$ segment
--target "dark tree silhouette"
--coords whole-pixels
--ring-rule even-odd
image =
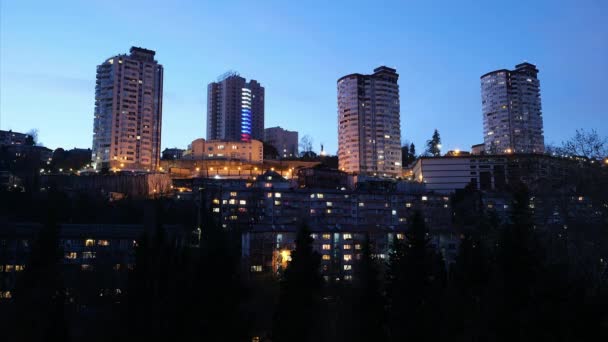
[[[299,230],[295,243],[295,249],[291,253],[291,261],[285,270],[280,286],[279,304],[276,312],[273,341],[279,341],[302,342],[311,340],[311,333],[315,328],[315,319],[319,313],[319,300],[322,281],[319,270],[320,264],[320,255],[312,250],[312,239],[308,229],[305,224]]]
[[[440,156],[441,140],[440,134],[439,133],[437,129],[435,129],[432,138],[426,142],[427,147],[426,148],[426,152],[428,155],[435,156],[435,157]]]

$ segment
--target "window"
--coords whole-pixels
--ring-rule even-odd
[[[330,255],[326,254],[325,253],[322,257],[323,260],[329,260],[331,259]]]
[[[95,252],[85,251],[84,253],[83,251],[82,257],[85,259],[91,259],[96,257],[96,253]]]
[[[349,244],[345,244],[344,246],[343,244],[343,249],[346,250],[350,250],[352,247],[353,246]]]
[[[101,246],[109,246],[109,241],[107,240],[98,240],[98,245]]]
[[[320,193],[318,193],[317,196],[317,198],[322,199],[324,198],[324,194]]]
[[[251,272],[262,272],[262,266],[260,265],[252,265],[251,268]]]
[[[348,281],[352,281],[353,277],[352,279],[352,275],[345,275],[344,278],[344,280]]]
[[[239,204],[242,205],[246,205],[246,200],[239,200]]]
[[[227,202],[230,202],[228,203],[232,205],[236,204],[236,200],[235,199],[231,199]]]
[[[327,240],[331,239],[331,234],[324,234],[322,235],[323,239]]]
[[[219,199],[213,199],[213,204],[219,204],[220,203]]]
[[[70,253],[66,253],[65,256],[66,259],[72,259],[72,260],[77,258],[77,253],[75,252],[68,252]]]
[[[426,196],[422,196],[421,200],[423,201],[427,201],[428,199],[428,197]]]
[[[275,193],[275,198],[281,198],[281,193]]]
[[[91,239],[86,239],[85,242],[85,246],[90,247],[94,246],[95,244],[95,240]]]
[[[350,270],[352,269],[352,265],[343,265],[343,269],[346,270]]]
[[[330,201],[326,202],[326,206],[328,207],[332,207],[333,206],[333,202],[328,202]]]
[[[411,203],[407,203],[405,204],[406,208],[411,208],[412,204]]]
[[[232,197],[236,197],[237,196],[237,192],[230,192],[230,196]]]
[[[364,207],[364,202],[359,202],[358,205],[360,207]]]
[[[347,254],[343,255],[344,262],[345,261],[351,261],[352,259],[352,255],[350,254]]]
[[[403,233],[400,233],[396,234],[398,240],[403,240],[405,237]]]
[[[329,244],[323,244],[322,247],[323,250],[329,250],[331,249],[331,245]]]
[[[357,250],[361,250],[361,244],[355,244],[355,249]]]
[[[92,270],[92,266],[88,264],[82,264],[81,266],[81,270],[84,271],[88,271]]]
[[[281,201],[277,200],[275,200],[274,203],[275,206],[280,206],[281,205]]]
[[[218,213],[220,212],[220,208],[218,207],[214,207],[213,210],[213,212]]]
[[[346,240],[352,239],[352,234],[348,233],[344,233],[343,235],[343,239]]]

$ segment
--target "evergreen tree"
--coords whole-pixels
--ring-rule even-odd
[[[56,207],[59,198],[58,194],[51,191],[46,203],[46,220],[33,244],[29,257],[24,270],[17,280],[14,297],[16,309],[14,317],[15,321],[14,328],[8,332],[13,334],[16,341],[68,340],[67,323],[65,315],[65,291],[63,283],[61,263],[63,251],[59,243],[59,236],[60,228],[57,222],[58,211]]]
[[[319,270],[320,264],[320,255],[313,250],[311,237],[307,226],[303,225],[298,232],[295,243],[295,249],[291,254],[291,261],[288,265],[283,275],[280,286],[279,304],[276,312],[273,341],[305,342],[311,340],[311,333],[315,327],[315,319],[319,313],[319,300],[322,281]]]
[[[390,335],[391,341],[401,341],[410,339],[416,341],[433,341],[439,338],[439,331],[434,326],[440,319],[442,297],[446,279],[445,268],[442,259],[429,245],[430,240],[427,228],[421,213],[417,211],[413,215],[409,229],[406,235],[405,243],[396,240],[390,259],[387,283]]]
[[[426,153],[429,155],[437,157],[440,156],[441,140],[440,135],[437,129],[435,129],[432,138],[429,140],[427,140],[427,144]]]
[[[417,158],[416,151],[414,143],[411,143],[409,149],[409,154],[412,159],[414,159],[410,161],[410,162],[416,159]]]
[[[384,313],[385,302],[381,290],[379,279],[378,263],[373,258],[369,238],[367,234],[362,245],[360,260],[355,264],[354,273],[353,292],[351,297],[353,318],[349,331],[352,335],[351,341],[386,341],[387,338],[385,328],[385,311]]]

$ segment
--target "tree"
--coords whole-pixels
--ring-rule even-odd
[[[354,266],[354,273],[353,290],[349,299],[350,303],[349,307],[351,315],[346,314],[341,316],[349,317],[352,320],[346,324],[351,328],[347,331],[352,335],[345,340],[356,341],[386,341],[387,339],[385,328],[385,314],[384,310],[385,304],[384,298],[382,294],[379,278],[378,262],[373,258],[368,234],[366,234],[362,247],[360,260]],[[346,330],[340,333],[345,334]]]
[[[300,140],[300,142],[299,146],[301,155],[303,156],[311,153],[313,149],[313,141],[312,137],[308,135],[304,135]]]
[[[32,129],[26,133],[27,135],[25,140],[25,144],[31,146],[39,145],[38,144],[38,130],[36,129]]]
[[[409,151],[409,155],[414,159],[416,159],[417,155],[416,157],[416,151],[414,143],[411,143],[410,146]]]
[[[390,257],[389,268],[387,274],[387,287],[389,323],[392,341],[412,340],[417,341],[432,341],[438,338],[439,331],[432,327],[440,318],[443,289],[445,285],[445,266],[441,257],[431,248],[428,230],[421,213],[416,211],[410,221],[410,226],[405,236],[405,243],[396,239]]]
[[[590,131],[586,131],[583,129],[577,129],[575,135],[567,141],[562,142],[562,147],[558,149],[558,153],[563,154],[599,159],[605,158],[608,154],[608,138],[600,136],[594,128]]]
[[[13,318],[16,320],[14,329],[10,330],[16,335],[14,340],[26,341],[43,340],[67,340],[67,330],[64,310],[65,304],[65,291],[63,283],[61,263],[63,252],[59,242],[59,235],[60,229],[57,222],[59,195],[51,190],[46,203],[46,221],[32,245],[32,249],[24,270],[17,280],[15,291],[15,297],[16,312]]]
[[[280,155],[278,151],[275,146],[265,142],[263,142],[263,147],[264,159],[270,159],[274,160],[280,158]]]
[[[291,260],[285,270],[280,285],[279,303],[275,318],[273,341],[288,341],[299,342],[310,341],[311,333],[315,328],[315,319],[319,312],[319,303],[322,280],[319,270],[320,264],[320,255],[313,250],[311,236],[307,227],[304,223],[300,228],[296,237],[295,248],[291,253]]]
[[[426,153],[426,154],[437,157],[440,156],[441,142],[440,134],[439,133],[437,129],[435,129],[433,135],[431,139],[427,141],[426,146],[427,144]]]

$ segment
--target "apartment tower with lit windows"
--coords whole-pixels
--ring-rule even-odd
[[[402,171],[401,154],[400,114],[398,76],[396,70],[385,66],[375,68],[372,75],[352,74],[342,77],[337,81],[338,99],[338,134],[339,144],[338,153],[340,170],[351,173],[385,177],[393,177],[400,176]]]
[[[159,167],[161,138],[163,82],[163,67],[154,59],[155,51],[132,46],[129,55],[123,54],[109,58],[97,67],[92,156],[95,169],[154,171]]]
[[[264,88],[255,80],[248,81],[235,72],[227,72],[218,78],[217,82],[213,82],[208,85],[207,112],[207,140],[240,141],[263,140],[264,136]]]
[[[490,154],[527,153],[544,153],[543,121],[541,109],[540,86],[537,76],[538,70],[535,65],[528,63],[517,64],[515,70],[498,70],[487,73],[480,77],[485,151]]]

